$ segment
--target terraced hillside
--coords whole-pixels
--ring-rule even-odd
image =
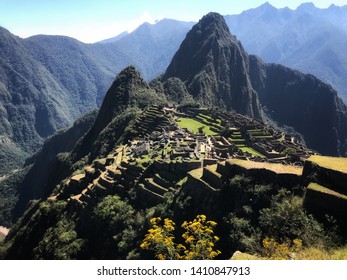
[[[106,158],[100,158],[63,181],[58,187],[50,200],[66,200],[70,203],[86,206],[93,199],[97,200],[100,195],[116,194],[127,197],[131,192],[138,204],[146,207],[163,202],[166,193],[177,194],[182,186],[196,186],[211,192],[217,192],[221,190],[225,181],[233,174],[251,172],[258,173],[265,172],[267,177],[275,181],[279,173],[284,177],[283,181],[299,183],[302,169],[303,162],[312,152],[308,150],[299,142],[292,137],[276,131],[260,122],[238,114],[221,112],[203,108],[192,108],[182,111],[171,108],[156,105],[148,108],[135,120],[127,136],[128,142],[115,148]],[[284,153],[286,149],[292,149],[292,154]],[[284,163],[287,165],[270,163],[270,162]]]
[[[346,208],[347,210],[347,158],[339,158],[319,156],[311,156],[305,163],[304,175],[307,179],[308,184],[305,199],[305,204],[307,209],[317,215],[322,216],[326,214],[330,214],[340,220],[346,220],[347,216]],[[343,229],[347,229],[345,225]]]
[[[243,201],[255,203],[258,207],[269,207],[269,197],[284,188],[291,193],[302,196],[306,191],[304,206],[311,212],[318,213],[322,210],[335,216],[339,225],[344,222],[345,216],[338,214],[343,212],[346,206],[346,195],[342,189],[346,180],[345,161],[339,160],[333,164],[334,158],[328,158],[315,155],[296,139],[250,118],[234,113],[221,112],[206,108],[192,108],[181,110],[171,106],[162,106],[154,105],[143,111],[125,130],[124,143],[116,146],[104,157],[96,159],[77,170],[59,183],[47,200],[33,206],[15,228],[25,227],[27,231],[10,233],[7,241],[11,243],[7,258],[17,258],[21,256],[28,258],[34,257],[32,249],[19,249],[15,246],[25,247],[21,241],[24,235],[33,238],[37,234],[31,224],[44,228],[45,218],[34,220],[38,217],[44,217],[46,206],[54,212],[55,207],[63,207],[56,213],[66,213],[61,217],[85,217],[74,221],[76,236],[94,240],[89,234],[91,223],[86,217],[95,217],[97,208],[112,197],[117,197],[138,211],[156,211],[168,207],[179,217],[185,219],[198,211],[218,219]],[[250,184],[251,179],[257,195],[252,199],[237,192],[249,192]],[[91,248],[88,256],[97,257],[94,253],[98,243],[87,245]],[[232,182],[236,182],[248,178],[238,191]],[[259,213],[261,208],[253,212],[247,205],[242,208],[249,213]],[[59,228],[53,221],[65,218],[54,217],[51,226]],[[268,192],[267,196],[260,198],[259,193]],[[42,246],[41,236],[35,246]],[[41,214],[29,217],[38,210]],[[105,210],[102,215],[113,213]],[[340,168],[332,169],[331,164]]]

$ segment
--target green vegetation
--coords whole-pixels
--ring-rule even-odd
[[[311,156],[308,160],[316,164],[325,168],[334,170],[339,171],[345,173],[347,173],[347,158],[337,157],[322,156],[314,155],[315,156]]]
[[[217,224],[213,221],[207,221],[206,216],[204,215],[199,215],[191,222],[184,221],[181,227],[186,231],[181,235],[184,240],[184,245],[175,243],[175,237],[174,233],[176,224],[171,220],[167,218],[164,221],[163,225],[160,224],[161,220],[160,217],[150,219],[153,228],[149,229],[141,245],[141,249],[153,250],[157,259],[162,260],[201,260],[214,259],[222,252],[214,250],[215,243],[220,239],[215,235],[213,230]]]
[[[308,187],[308,189],[310,189],[319,192],[327,194],[334,196],[335,196],[342,199],[347,200],[347,196],[339,193],[330,189],[320,185],[316,183],[310,183]]]
[[[265,156],[260,153],[249,147],[242,147],[240,148],[243,152],[247,152],[255,156],[262,157],[260,158],[265,158]]]
[[[215,132],[211,131],[210,127],[198,121],[191,118],[178,118],[178,125],[182,128],[186,128],[194,132],[194,133],[198,133],[199,132],[199,128],[202,128],[203,133],[205,133],[212,136],[218,134]]]
[[[302,206],[302,199],[291,195],[288,191],[282,190],[272,197],[271,205],[269,208],[265,208],[260,211],[259,220],[260,227],[265,234],[265,236],[270,236],[279,242],[284,242],[287,240],[301,239],[304,246],[311,246],[316,245],[321,242],[334,243],[334,241],[329,239],[330,236],[325,233],[323,227],[312,216],[307,214]]]
[[[94,228],[90,232],[94,235],[90,238],[94,241],[91,245],[95,250],[95,257],[104,259],[115,258],[126,258],[130,256],[132,249],[133,249],[140,244],[136,242],[143,233],[142,229],[144,225],[144,220],[141,212],[136,212],[131,205],[124,201],[118,196],[106,196],[103,200],[98,203],[94,209],[90,226]]]
[[[48,229],[39,243],[37,247],[33,251],[36,259],[54,259],[65,260],[74,259],[83,248],[86,241],[77,237],[75,222],[69,219],[65,219],[57,222],[55,226]]]
[[[237,250],[247,253],[246,255],[240,254],[234,259],[260,259],[282,259],[286,259],[293,255],[295,259],[299,259],[301,253],[312,248],[331,248],[328,250],[334,250],[341,244],[335,224],[330,222],[323,224],[314,219],[314,217],[306,212],[302,204],[303,200],[302,197],[292,195],[290,191],[279,188],[275,185],[261,185],[257,184],[250,178],[235,176],[230,182],[229,194],[238,198],[232,205],[232,210],[229,215],[224,218],[225,225],[230,229],[229,239],[230,245],[235,251]]]
[[[332,250],[328,250],[324,248],[319,247],[310,247],[302,249],[293,253],[293,252],[281,259],[286,259],[290,258],[292,260],[347,260],[347,247],[345,246],[341,248]],[[262,255],[262,257],[245,253],[240,253],[233,256],[232,260],[268,260],[274,258],[268,258]]]
[[[13,220],[13,210],[15,206],[18,201],[18,190],[15,186],[19,185],[28,170],[19,170],[10,175],[5,178],[0,178],[0,226],[11,227]]]
[[[0,159],[1,157],[0,166],[0,181],[2,176],[7,174],[16,169],[20,168],[24,163],[25,159],[29,154],[25,152],[14,144],[10,140],[5,138],[6,137],[0,135]]]
[[[263,169],[267,169],[279,174],[284,173],[286,173],[300,175],[302,174],[303,168],[301,167],[296,167],[287,165],[271,163],[263,162],[255,162],[243,160],[236,159],[232,159],[227,161],[229,162],[229,163],[238,165],[244,168],[248,169],[252,168]]]

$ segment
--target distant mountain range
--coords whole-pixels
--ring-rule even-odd
[[[26,157],[39,149],[46,138],[60,129],[67,127],[80,116],[91,110],[99,107],[106,91],[116,74],[123,68],[129,65],[136,65],[146,78],[150,79],[160,74],[169,62],[184,36],[192,24],[170,20],[164,20],[155,25],[144,24],[128,36],[113,43],[103,44],[85,44],[71,38],[60,36],[48,36],[40,35],[22,39],[12,34],[4,28],[0,28],[0,108],[1,112],[0,121],[0,154],[7,159],[7,163],[0,163],[0,176],[21,165]]]
[[[146,23],[131,33],[124,33],[116,37],[93,44],[85,44],[71,38],[60,36],[34,36],[27,39],[20,39],[1,27],[0,33],[0,155],[6,159],[6,164],[0,163],[0,176],[21,165],[26,157],[39,149],[46,138],[60,129],[71,125],[76,118],[91,110],[100,106],[106,91],[117,73],[127,65],[135,65],[146,80],[153,79],[165,71],[177,49],[194,23],[165,19],[153,25]],[[334,87],[343,100],[347,102],[347,53],[345,49],[347,42],[347,6],[342,7],[332,6],[327,9],[319,9],[310,4],[303,4],[295,10],[286,9],[276,9],[267,3],[259,7],[239,14],[225,17],[229,29],[242,43],[248,53],[259,55],[264,61],[279,63],[313,74]]]
[[[333,5],[325,9],[316,8],[312,3],[301,4],[295,11],[288,8],[277,9],[268,2],[254,9],[247,10],[237,15],[226,15],[225,20],[232,34],[236,35],[248,53],[260,56],[264,61],[282,64],[304,72],[313,74],[334,87],[343,101],[347,104],[347,82],[345,78],[347,74],[347,53],[344,48],[347,42],[347,6],[340,7]],[[164,20],[168,22],[159,22],[153,25],[143,24],[154,31],[163,33],[156,36],[159,38],[169,32],[173,37],[180,38],[180,43],[174,43],[177,49],[185,34],[194,23],[188,23]],[[125,34],[123,33],[116,37],[102,41],[105,43],[118,41],[122,45],[122,39],[127,40],[144,37],[141,33],[141,28],[131,33]],[[177,34],[180,28],[186,28],[185,33]],[[166,66],[160,69],[159,74],[165,71]],[[167,29],[175,23],[176,28]],[[148,78],[145,72],[143,77]],[[165,60],[168,66],[169,61]]]
[[[347,45],[347,6],[339,7],[332,5],[326,9],[321,9],[317,8],[311,3],[302,4],[295,11],[288,8],[278,9],[267,3],[255,9],[245,11],[239,15],[224,16],[231,32],[237,36],[249,53],[259,55],[264,61],[282,64],[297,69],[306,73],[314,74],[325,82],[331,84],[338,92],[346,104],[347,101],[347,81],[345,78],[347,74],[347,54],[345,46]]]

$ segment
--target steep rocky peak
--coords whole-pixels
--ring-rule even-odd
[[[219,37],[227,36],[229,37],[230,36],[230,32],[228,27],[224,19],[220,14],[213,12],[210,13],[202,17],[202,19],[193,27],[192,31],[195,32],[201,32],[202,34],[203,35],[208,36],[213,35]]]
[[[251,86],[247,73],[247,54],[244,50],[240,42],[231,34],[223,17],[217,13],[209,13],[200,20],[188,33],[172,60],[163,77],[164,81],[171,77],[178,77],[184,82],[190,94],[200,103],[207,106],[219,106],[228,110],[234,110],[239,113],[258,118],[260,118],[260,109],[256,95]]]
[[[107,114],[108,118],[112,118],[116,114],[126,109],[132,99],[136,93],[140,88],[149,89],[148,84],[144,81],[139,72],[134,66],[129,66],[124,69],[118,74],[113,83],[107,92],[103,103],[100,109],[99,115],[102,115],[103,119]]]

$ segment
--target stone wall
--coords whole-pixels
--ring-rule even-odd
[[[328,193],[322,191],[318,191],[311,187],[313,183],[308,186],[306,193],[304,203],[305,208],[310,212],[316,215],[316,216],[324,218],[325,214],[331,215],[335,217],[339,221],[345,222],[347,218],[347,199],[340,196]]]
[[[309,159],[305,162],[304,169],[304,173],[303,175],[307,181],[310,181],[314,182],[319,183],[331,189],[341,193],[347,195],[347,173],[339,170],[330,169],[319,165]]]
[[[249,176],[254,178],[261,183],[274,183],[284,187],[292,187],[303,184],[302,178],[301,174],[293,173],[289,172],[281,172],[283,173],[276,172],[268,168],[257,167],[257,163],[254,163],[254,168],[247,168],[239,164],[235,161],[231,160],[232,161],[226,161],[225,173],[226,177],[231,177],[235,175],[242,175]],[[266,164],[270,167],[271,167],[271,164]]]

